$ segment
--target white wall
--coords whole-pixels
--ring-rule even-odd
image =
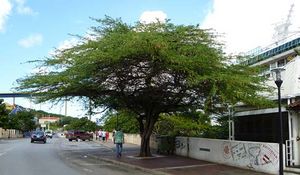
[[[176,154],[182,156],[223,164],[252,170],[262,172],[273,174],[278,174],[279,168],[279,147],[277,143],[248,142],[240,141],[235,141],[212,139],[199,138],[187,137],[176,137],[175,143],[176,149]],[[125,143],[130,143],[140,145],[140,136],[137,134],[125,134]],[[151,148],[156,148],[157,146],[154,137],[152,137],[150,143],[151,141]]]
[[[0,128],[0,138],[7,138],[5,139],[10,138],[19,138],[23,137],[22,133],[20,131],[12,129],[6,129]]]
[[[141,145],[141,138],[139,134],[129,134],[125,133],[124,136],[124,141],[125,143],[129,143],[139,145]],[[154,135],[153,134],[150,138],[150,147],[153,149],[157,149],[157,144],[156,139]],[[110,133],[110,137],[112,138],[112,133]]]
[[[236,141],[222,140],[212,139],[196,138],[176,137],[176,154],[202,160],[229,165],[252,170],[257,171],[274,174],[278,174],[279,166],[279,152],[278,143],[271,143],[249,142]]]
[[[300,57],[298,56],[285,65],[285,70],[282,75],[283,82],[282,87],[282,96],[296,96],[300,94],[300,78],[299,80],[300,74],[300,68],[299,70],[300,64]]]

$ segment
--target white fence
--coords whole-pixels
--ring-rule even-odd
[[[279,145],[276,143],[252,142],[244,141],[236,141],[213,139],[200,138],[188,137],[176,137],[175,143],[176,149],[176,154],[182,156],[223,164],[251,170],[273,174],[278,174],[279,168]],[[125,134],[125,143],[130,143],[140,145],[141,137],[137,134]],[[155,141],[155,137],[151,137],[150,144],[153,149],[157,149],[157,144]]]
[[[221,140],[213,139],[196,138],[180,137],[176,137],[176,154],[179,155],[212,162],[230,165],[246,169],[250,169],[256,171],[274,174],[278,174],[279,168],[279,147],[277,143],[248,142],[238,141]]]
[[[139,134],[125,134],[124,137],[125,143],[130,143],[138,145],[141,145],[141,138]],[[156,138],[153,136],[151,136],[150,139],[150,147],[153,149],[157,149],[157,145]]]
[[[20,131],[12,129],[6,129],[0,128],[0,139],[3,138],[19,138],[23,137],[23,135]]]

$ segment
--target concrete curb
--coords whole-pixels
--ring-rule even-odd
[[[126,163],[120,161],[114,160],[107,158],[100,158],[99,156],[89,155],[88,156],[95,158],[95,159],[110,163],[117,165],[119,165],[123,167],[128,168],[139,170],[144,172],[153,174],[154,175],[170,175],[170,174],[163,172],[159,171],[146,168],[139,166]]]

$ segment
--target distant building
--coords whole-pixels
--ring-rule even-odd
[[[13,110],[15,106],[8,103],[5,103],[6,109],[11,111],[12,110]]]
[[[47,117],[43,117],[39,119],[39,124],[53,123],[59,121],[60,118],[58,117],[49,116]]]
[[[27,111],[26,108],[23,107],[18,105],[14,105],[14,107],[12,111],[11,110],[10,115],[15,115],[19,112],[22,112]]]
[[[19,112],[29,111],[29,109],[27,109],[19,105],[13,104],[15,105],[8,104],[10,103],[5,103],[6,110],[10,111],[9,115],[15,115]]]

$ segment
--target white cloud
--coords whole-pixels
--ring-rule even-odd
[[[213,8],[202,24],[201,28],[213,28],[219,33],[224,33],[225,37],[226,51],[229,53],[236,53],[248,51],[258,46],[265,46],[271,43],[275,24],[286,19],[291,5],[293,1],[291,0],[252,0],[214,0]],[[293,25],[289,28],[292,30],[299,30],[300,24],[300,3],[295,1],[295,5],[291,20]]]
[[[76,38],[71,38],[66,40],[65,40],[59,43],[57,47],[54,49],[49,51],[49,55],[52,56],[56,56],[54,55],[58,54],[60,53],[56,51],[60,51],[71,48],[75,46],[79,43],[79,40]]]
[[[162,11],[145,11],[145,13],[144,11],[140,17],[140,22],[148,24],[151,23],[157,22],[157,20],[161,22],[165,22],[166,18],[167,20],[167,15]]]
[[[76,38],[72,38],[67,40],[66,40],[59,43],[58,48],[60,50],[68,49],[73,47],[77,45],[79,42],[80,41]]]
[[[9,0],[0,0],[0,31],[3,31],[4,30],[4,26],[7,18],[9,15],[11,11],[12,7],[11,2],[10,4]]]
[[[26,1],[27,0],[15,0],[16,4],[16,9],[19,14],[28,15],[34,15],[38,13],[36,12],[35,12],[29,7],[25,5]]]
[[[40,34],[35,34],[31,35],[27,37],[20,40],[19,40],[18,44],[23,47],[25,48],[29,48],[34,46],[39,45],[43,42],[43,36]]]
[[[75,37],[67,39],[59,43],[57,47],[56,46],[55,50],[50,50],[49,55],[53,56],[58,53],[57,52],[57,51],[61,51],[67,49],[69,49],[75,46],[80,44],[86,40],[91,40],[96,40],[98,36],[92,31],[90,30],[89,29],[83,37],[85,40],[81,40],[79,38]]]

